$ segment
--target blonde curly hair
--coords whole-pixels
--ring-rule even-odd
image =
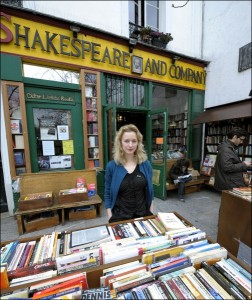
[[[117,165],[118,164],[123,164],[127,161],[126,160],[122,147],[121,143],[123,134],[126,132],[133,132],[136,134],[138,143],[137,148],[134,154],[137,163],[139,164],[147,160],[147,155],[145,151],[143,143],[142,144],[143,137],[142,135],[136,126],[132,124],[128,124],[121,127],[117,133],[115,139],[113,150],[113,158]]]

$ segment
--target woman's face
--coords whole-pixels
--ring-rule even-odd
[[[138,143],[137,137],[135,132],[125,132],[122,136],[121,142],[122,148],[125,153],[126,154],[130,155],[131,154],[133,155],[137,149]]]

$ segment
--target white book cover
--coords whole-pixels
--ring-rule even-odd
[[[23,135],[15,135],[15,149],[24,149],[24,139]]]
[[[58,136],[58,140],[69,140],[69,127],[66,125],[58,125],[57,128]]]
[[[166,213],[158,212],[157,215],[160,220],[166,229],[168,231],[172,229],[175,229],[186,228],[186,225],[173,213]]]
[[[218,258],[219,259],[223,258],[227,258],[227,250],[223,247],[219,247],[221,248],[206,251],[202,252],[196,253],[190,256],[191,261],[193,264],[202,262],[203,260],[206,261]]]

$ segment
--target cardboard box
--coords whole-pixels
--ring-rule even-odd
[[[29,194],[21,196],[18,202],[18,208],[20,211],[24,211],[29,210],[43,208],[54,205],[53,204],[53,201],[52,192],[40,192],[42,193],[37,193]]]
[[[24,218],[24,224],[25,230],[27,233],[32,232],[37,230],[41,230],[47,228],[53,227],[59,225],[59,216],[57,212],[58,211],[53,211],[53,216],[43,217],[29,221],[27,218]]]
[[[81,220],[85,219],[89,219],[96,218],[96,209],[87,210],[81,211],[75,211],[75,209],[71,209],[72,210],[69,210],[68,218],[69,216],[69,221]]]

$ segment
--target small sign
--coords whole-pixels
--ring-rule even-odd
[[[238,71],[241,72],[252,67],[252,44],[251,42],[246,45],[240,48],[239,51],[239,62]]]

